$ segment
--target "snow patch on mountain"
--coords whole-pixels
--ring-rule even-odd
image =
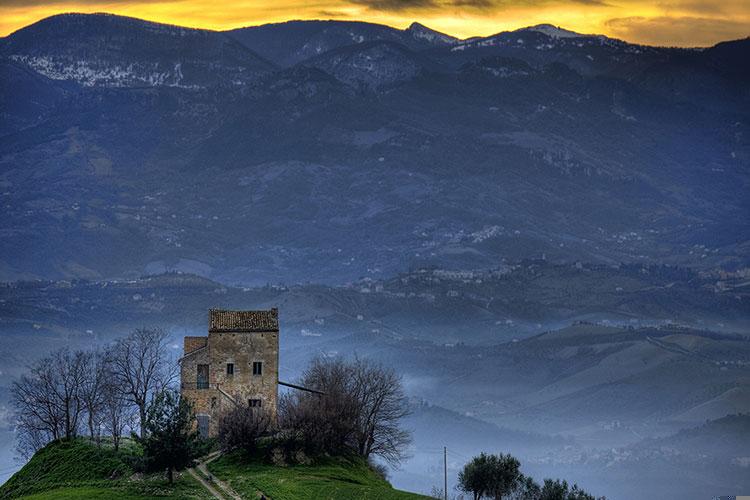
[[[435,44],[436,43],[440,44],[453,45],[458,41],[455,37],[433,30],[417,22],[413,22],[405,31],[408,33],[415,39],[422,40]]]
[[[528,76],[529,72],[524,70],[520,70],[515,68],[503,66],[498,67],[488,66],[479,66],[483,71],[495,77],[502,78],[508,78],[514,76]]]
[[[542,24],[534,26],[525,29],[525,30],[537,32],[544,34],[552,38],[576,38],[581,37],[585,35],[568,30],[548,24]]]
[[[43,56],[11,55],[10,59],[25,64],[37,72],[51,79],[73,81],[87,87],[99,86],[122,87],[137,85],[152,86],[163,86],[194,89],[200,88],[194,85],[182,85],[183,75],[180,63],[175,63],[174,67],[167,69],[158,64],[150,63],[133,63],[123,66],[115,64],[110,65],[95,61],[78,60],[74,61],[63,58],[56,58]]]

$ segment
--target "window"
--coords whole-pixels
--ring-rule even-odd
[[[262,375],[262,362],[258,361],[254,361],[256,362],[253,362],[253,375]]]
[[[234,364],[232,363],[227,363],[226,368],[226,372],[228,376],[230,376],[234,375]]]
[[[217,404],[217,399],[216,397],[212,397],[211,400],[211,407],[212,409],[216,408]]]
[[[209,389],[209,364],[197,364],[197,389]]]
[[[261,403],[262,403],[260,399],[249,399],[248,402],[248,406],[252,408],[261,407]]]
[[[209,429],[210,417],[206,415],[197,415],[196,418],[198,423],[198,427],[199,435],[203,438],[207,438],[209,434]]]

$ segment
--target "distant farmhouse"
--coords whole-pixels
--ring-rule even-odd
[[[218,428],[218,419],[222,412],[236,405],[246,405],[263,408],[275,419],[277,407],[279,378],[279,329],[278,310],[274,308],[270,310],[248,311],[236,311],[213,309],[209,310],[208,336],[188,336],[184,338],[184,354],[181,360],[181,394],[193,403],[200,433],[204,436],[216,436]]]

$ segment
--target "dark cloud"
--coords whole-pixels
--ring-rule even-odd
[[[459,8],[468,8],[482,10],[492,9],[497,6],[497,2],[492,0],[452,0],[450,3],[451,6]]]
[[[552,5],[571,4],[597,6],[606,6],[610,4],[603,0],[444,0],[441,5],[449,7],[455,7],[460,8],[465,7],[483,10],[500,10],[510,7],[542,7]]]
[[[104,0],[0,0],[0,9],[15,7],[37,7],[44,6],[55,7],[59,5],[68,7],[66,11],[76,11],[70,8],[71,4],[82,6],[100,6],[112,9],[123,6],[128,6],[144,4],[163,3],[176,3],[186,1],[184,0],[112,0],[108,1]]]
[[[641,43],[653,45],[676,46],[709,46],[724,40],[744,38],[750,35],[750,27],[747,22],[724,19],[717,19],[701,17],[654,17],[650,18],[635,16],[610,19],[605,23],[613,35],[628,40],[637,40]]]
[[[353,4],[362,5],[375,10],[388,11],[424,10],[451,9],[465,9],[483,11],[499,11],[511,7],[541,7],[549,5],[568,3],[581,5],[600,6],[609,5],[603,0],[350,0]]]
[[[317,15],[321,18],[333,18],[350,17],[348,13],[339,11],[329,10],[318,10]]]
[[[353,4],[362,5],[375,10],[390,11],[418,10],[419,9],[433,9],[438,7],[441,5],[435,0],[351,0]]]

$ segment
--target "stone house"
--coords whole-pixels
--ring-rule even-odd
[[[270,413],[272,420],[276,417],[278,390],[279,348],[279,333],[278,310],[274,308],[270,310],[248,311],[235,311],[215,309],[209,310],[208,336],[188,336],[184,338],[184,354],[180,361],[181,383],[181,394],[193,403],[200,433],[205,436],[216,436],[218,428],[218,421],[222,412],[237,405],[247,405],[261,408]]]

